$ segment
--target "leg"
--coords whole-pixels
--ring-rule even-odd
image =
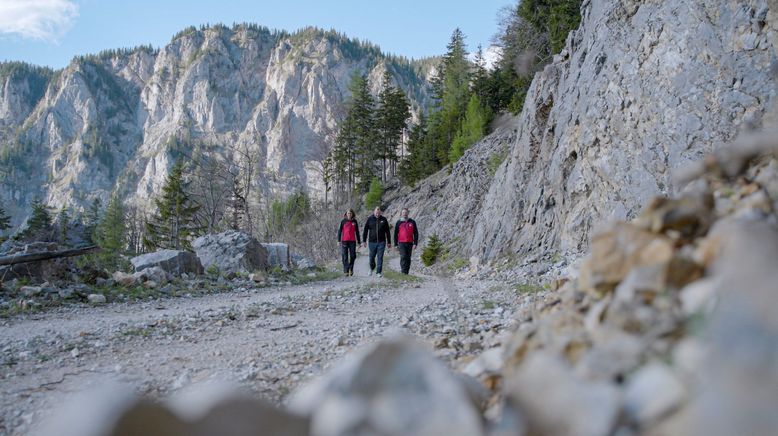
[[[376,272],[379,274],[383,273],[382,272],[382,267],[383,259],[385,248],[385,243],[378,243],[377,246],[377,261]]]
[[[344,273],[348,273],[348,247],[347,243],[343,242],[341,242],[341,254]]]
[[[400,257],[401,271],[404,274],[408,274],[410,266],[410,255],[412,248],[411,244],[404,243],[400,243],[398,247],[400,253]]]
[[[376,269],[376,263],[377,245],[379,244],[370,242],[368,243],[369,251],[369,264],[371,272]]]
[[[348,248],[349,248],[350,259],[348,265],[348,271],[350,275],[353,275],[353,269],[356,256],[356,242],[349,242]]]

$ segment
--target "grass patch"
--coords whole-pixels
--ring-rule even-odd
[[[408,275],[398,272],[390,270],[384,270],[383,273],[384,278],[397,283],[419,283],[423,282],[423,278],[414,275],[408,274]]]
[[[505,148],[492,154],[489,158],[487,162],[487,170],[490,177],[494,177],[498,168],[507,157],[509,149]]]
[[[540,292],[546,289],[543,286],[535,284],[527,283],[522,284],[514,285],[514,289],[516,293],[521,295],[524,294],[532,294]]]
[[[485,310],[492,310],[496,307],[496,303],[494,301],[488,300],[484,300],[482,303],[482,308]]]
[[[454,259],[449,266],[450,270],[453,272],[457,271],[469,265],[469,261],[463,258],[459,257],[455,259]]]

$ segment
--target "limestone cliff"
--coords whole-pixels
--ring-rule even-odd
[[[468,207],[470,213],[459,218],[455,244],[465,256],[475,255],[486,261],[501,255],[523,257],[545,253],[573,253],[585,250],[596,222],[633,218],[652,196],[677,192],[671,176],[674,170],[733,139],[739,131],[759,124],[761,116],[776,94],[770,70],[776,55],[776,20],[778,8],[763,0],[671,1],[615,1],[595,0],[583,2],[581,27],[569,35],[565,49],[541,72],[535,76],[517,124],[517,138],[511,143],[509,156],[492,177],[480,178],[481,185],[470,191],[486,190],[479,204]],[[449,216],[430,212],[441,207],[456,207],[471,195],[462,189],[453,191],[443,202],[410,198],[409,204],[417,206],[417,213],[432,217],[421,230],[445,228]],[[475,173],[488,174],[487,163],[491,148],[478,145],[452,168],[455,175],[468,166],[467,177]],[[505,141],[504,129],[493,134]],[[428,185],[435,185],[440,178],[433,177]],[[487,137],[484,142],[492,143],[498,139]],[[417,192],[431,189],[422,185]]]
[[[31,200],[37,196],[55,208],[66,206],[80,211],[96,197],[105,202],[112,192],[117,192],[129,202],[144,206],[158,193],[175,158],[209,152],[235,164],[257,168],[254,182],[267,193],[285,193],[304,186],[316,196],[322,188],[320,163],[333,143],[337,122],[344,114],[350,78],[355,73],[366,74],[376,94],[384,71],[390,71],[397,85],[405,90],[417,111],[426,104],[429,92],[421,70],[407,60],[383,54],[377,47],[346,38],[336,33],[307,28],[292,34],[251,25],[217,26],[183,30],[167,45],[158,50],[143,48],[113,51],[75,58],[66,68],[39,80],[30,73],[0,76],[0,141],[3,150],[1,199],[16,225],[24,218]]]

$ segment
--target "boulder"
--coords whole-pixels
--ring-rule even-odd
[[[290,257],[289,245],[285,243],[264,243],[260,244],[267,250],[268,257],[267,258],[269,268],[279,267],[283,270],[288,270],[291,264]]]
[[[166,272],[171,274],[178,275],[182,273],[188,273],[203,274],[203,268],[199,259],[194,253],[183,251],[167,249],[138,256],[131,259],[131,262],[136,272],[157,266]]]
[[[301,270],[310,269],[316,268],[316,264],[313,260],[297,254],[291,254],[291,258],[296,268]]]
[[[217,234],[209,234],[196,239],[193,243],[193,247],[204,268],[215,266],[222,273],[250,273],[257,270],[265,270],[268,265],[268,252],[257,240],[248,234],[234,230],[230,230]]]
[[[621,405],[619,389],[606,381],[591,381],[578,378],[563,360],[551,355],[540,352],[532,355],[513,377],[507,381],[508,408],[515,408],[518,415],[523,416],[528,420],[529,434],[546,435],[570,435],[591,436],[611,434],[617,422]]]
[[[292,410],[311,417],[311,434],[317,436],[356,434],[406,435],[479,435],[484,433],[478,409],[469,395],[467,387],[423,346],[404,338],[383,340],[353,356],[328,374],[293,395],[289,405]]]
[[[112,279],[118,284],[125,287],[131,287],[137,284],[138,280],[133,274],[130,274],[119,271],[115,271],[112,276]]]

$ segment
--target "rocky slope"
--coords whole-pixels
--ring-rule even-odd
[[[11,74],[0,74],[0,121],[3,185],[0,196],[17,225],[23,219],[30,201],[37,196],[56,208],[67,206],[80,211],[96,197],[105,201],[113,190],[142,207],[158,192],[174,160],[181,155],[214,154],[237,166],[257,168],[256,185],[275,194],[306,186],[315,195],[321,188],[320,162],[332,145],[337,121],[343,115],[348,83],[353,73],[365,73],[377,93],[384,71],[389,70],[398,85],[404,89],[417,109],[426,103],[428,92],[421,70],[405,60],[384,55],[374,46],[351,40],[333,32],[305,29],[292,34],[272,31],[253,25],[237,25],[231,28],[219,25],[199,29],[190,28],[176,35],[170,43],[158,50],[143,47],[75,58],[67,68],[47,76],[33,68]]]
[[[507,159],[492,178],[487,164],[491,147],[478,145],[451,169],[453,177],[438,174],[416,190],[430,194],[407,201],[432,220],[419,223],[428,229],[444,229],[453,217],[462,231],[441,233],[465,258],[473,255],[488,261],[511,255],[521,259],[545,253],[578,254],[586,248],[596,222],[634,218],[645,203],[655,195],[672,194],[681,188],[670,178],[673,171],[734,138],[738,131],[760,125],[760,117],[775,95],[775,85],[770,76],[770,66],[776,54],[776,8],[761,0],[720,2],[672,1],[624,2],[584,1],[581,27],[569,35],[565,50],[535,77],[516,128],[518,132]],[[471,201],[473,190],[484,200],[468,206],[468,213],[454,216],[442,211]],[[509,139],[502,130],[483,140],[489,144]],[[449,193],[445,198],[436,196],[440,191]],[[469,189],[453,188],[461,182]]]

